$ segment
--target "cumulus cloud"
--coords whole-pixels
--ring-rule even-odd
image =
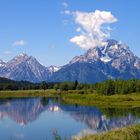
[[[64,2],[63,1],[62,5],[65,9],[66,8],[68,7],[68,3]]]
[[[15,47],[16,46],[22,46],[26,45],[26,42],[23,40],[18,40],[16,41],[11,45]]]
[[[75,22],[78,26],[78,28],[76,29],[80,34],[70,39],[70,43],[71,42],[77,45],[83,49],[86,49],[93,48],[93,47],[101,45],[103,41],[110,37],[110,33],[111,29],[109,26],[106,25],[113,23],[117,21],[117,18],[114,17],[111,12],[105,11],[101,11],[97,10],[94,12],[79,12],[81,11],[72,12],[73,16],[74,16]]]

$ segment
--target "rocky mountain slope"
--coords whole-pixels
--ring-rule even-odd
[[[140,59],[131,52],[129,48],[126,44],[123,44],[115,40],[106,40],[108,41],[104,42],[102,46],[98,46],[88,50],[84,55],[77,56],[72,59],[69,63],[69,64],[65,66],[60,70],[52,75],[51,78],[52,81],[72,81],[77,80],[84,83],[85,82],[91,83],[98,82],[108,79],[115,79],[119,78],[126,79],[136,78],[140,78]]]
[[[26,55],[27,54],[20,54],[20,55],[13,58],[13,59],[6,63],[2,66],[0,68],[0,76],[19,81],[21,80],[35,82],[39,82],[45,80],[47,80],[49,75],[49,73],[48,69],[44,66],[41,65],[34,57]]]

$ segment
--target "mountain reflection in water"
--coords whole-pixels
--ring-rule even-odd
[[[68,136],[77,135],[83,135],[81,134],[85,132],[85,130],[91,131],[91,133],[99,133],[97,132],[107,131],[112,129],[129,125],[136,123],[139,123],[140,119],[140,108],[126,109],[122,109],[108,108],[102,109],[95,107],[82,106],[72,105],[62,105],[60,99],[46,98],[25,98],[23,99],[1,99],[0,102],[0,122],[4,120],[5,118],[9,118],[11,121],[15,122],[21,126],[24,126],[26,130],[26,126],[27,126],[41,119],[41,115],[42,117],[43,115],[46,120],[52,115],[53,117],[55,113],[60,113],[57,116],[56,121],[60,115],[61,119],[64,115],[68,115],[70,122],[77,126],[76,130],[74,132],[70,132],[70,135],[68,130],[65,128],[70,126],[69,125],[65,126],[65,118],[64,120],[64,124],[55,124],[55,128],[57,125],[61,125],[61,129],[62,133],[61,133],[65,138],[65,134],[68,134]],[[44,113],[47,112],[51,112],[50,116]],[[54,123],[54,118],[52,118],[51,123]],[[47,129],[53,129],[51,127]],[[39,130],[42,131],[46,131],[44,130]]]

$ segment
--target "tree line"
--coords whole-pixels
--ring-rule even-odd
[[[74,90],[80,90],[82,94],[83,93],[93,93],[94,91],[98,93],[107,95],[122,94],[126,94],[139,92],[140,94],[140,80],[136,79],[124,80],[120,79],[114,80],[109,80],[98,83],[90,84],[80,83],[76,80],[75,82],[71,82],[53,83],[54,82],[50,83],[44,81],[40,83],[33,83],[25,81],[15,81],[4,78],[0,78],[0,90],[31,90],[44,89],[42,90],[51,89],[63,91]]]
[[[97,93],[106,95],[123,94],[136,93],[140,93],[140,80],[136,79],[132,79],[128,80],[116,79],[118,80],[109,80],[98,83],[92,84],[86,84],[78,83],[78,81],[72,82],[67,82],[56,84],[55,84],[53,88],[57,90],[59,89],[63,91],[72,90],[80,90],[84,92],[85,93],[93,93],[97,92]]]
[[[93,87],[98,93],[101,93],[107,95],[122,94],[136,93],[140,93],[140,80],[136,79],[125,80],[119,79],[117,80],[109,80],[99,83],[94,84]]]
[[[38,83],[34,83],[26,81],[16,81],[5,78],[1,78],[0,76],[0,90],[35,90],[42,89],[46,90],[44,89],[49,89],[53,88],[54,84],[57,84],[55,83],[49,83],[42,81],[44,82]]]

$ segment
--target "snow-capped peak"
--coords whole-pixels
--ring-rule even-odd
[[[20,57],[28,57],[28,55],[24,53],[20,53],[19,56]]]
[[[114,59],[118,58],[123,56],[130,55],[132,56],[133,54],[130,50],[128,46],[127,45],[112,39],[111,40],[107,40],[107,41],[102,43],[102,46],[98,46],[88,50],[85,54],[80,56],[74,57],[70,63],[71,64],[79,62],[90,62],[101,61],[105,63],[107,63],[113,60]]]
[[[56,72],[61,69],[61,66],[57,66],[51,65],[53,66],[49,66],[48,69],[50,73]]]

